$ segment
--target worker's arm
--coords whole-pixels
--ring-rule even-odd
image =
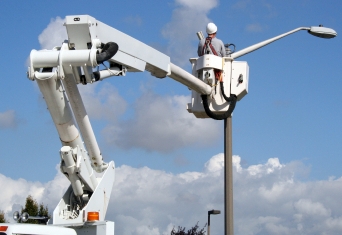
[[[198,46],[198,51],[197,52],[199,57],[202,56],[203,48],[204,44],[204,40],[200,40]]]
[[[226,57],[226,52],[224,44],[221,39],[220,41],[219,39],[220,43],[220,55],[221,53],[222,57]]]

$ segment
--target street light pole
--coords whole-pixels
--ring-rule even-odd
[[[233,59],[235,59],[242,56],[259,49],[265,46],[282,38],[292,34],[301,30],[307,30],[310,34],[315,36],[317,37],[329,39],[337,36],[337,32],[332,29],[323,27],[321,24],[319,27],[300,27],[285,33],[269,39],[253,45],[236,52],[231,54],[230,57]]]
[[[231,116],[224,120],[224,189],[225,193],[224,197],[225,197],[224,203],[225,215],[225,235],[234,235],[233,203],[233,175],[232,152],[232,116]]]
[[[232,116],[231,116],[224,120],[224,193],[225,227],[225,235],[234,235],[233,203],[233,175],[232,142]],[[332,29],[323,27],[321,25],[317,27],[300,27],[285,33],[253,45],[231,54],[230,57],[233,60],[254,51],[259,49],[275,41],[299,31],[303,30],[307,30],[310,34],[318,37],[327,39],[336,37],[337,33]],[[208,235],[210,235],[210,216],[208,213]]]
[[[212,214],[217,215],[215,214],[220,214],[220,210],[210,210],[212,211],[208,211],[208,222],[207,231],[207,235],[210,235],[210,215]]]

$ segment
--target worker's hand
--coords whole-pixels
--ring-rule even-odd
[[[221,72],[219,77],[219,81],[222,82],[223,82],[223,73]]]
[[[222,71],[214,69],[216,70],[214,70],[215,76],[215,78],[220,82],[224,81],[223,80]]]

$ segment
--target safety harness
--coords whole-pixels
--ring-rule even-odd
[[[208,37],[205,39],[205,43],[202,50],[202,55],[206,54],[210,54],[211,53],[217,56],[218,55],[216,51],[212,45],[211,43],[212,39],[212,37]]]
[[[215,77],[216,81],[215,88],[215,93],[216,91],[216,87],[219,80],[220,82],[221,92],[223,97],[226,101],[230,103],[228,110],[224,113],[222,114],[216,114],[210,110],[208,102],[208,95],[201,95],[202,101],[206,114],[211,118],[218,120],[226,119],[231,116],[232,113],[235,107],[237,99],[236,95],[231,94],[231,97],[227,97],[225,94],[224,89],[222,75],[222,71],[217,69],[214,69]],[[218,56],[217,52],[216,51],[211,43],[212,39],[210,36],[205,39],[205,43],[202,50],[202,56],[205,54],[213,54],[217,56]]]
[[[212,42],[212,37],[208,37],[205,39],[205,43],[202,50],[202,55],[207,54],[213,54],[217,56],[218,56],[218,54],[213,46],[211,42]],[[214,70],[216,81],[222,81],[222,71],[217,69],[214,69]]]

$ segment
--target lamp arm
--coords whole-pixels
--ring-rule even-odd
[[[234,53],[232,53],[230,57],[233,59],[235,59],[249,53],[254,51],[271,43],[277,40],[301,30],[310,30],[310,28],[306,27],[300,27],[283,34],[282,34],[272,38],[258,43],[243,49]]]

